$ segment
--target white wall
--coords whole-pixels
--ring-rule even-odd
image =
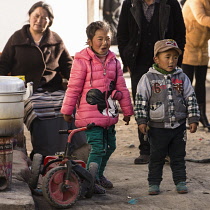
[[[51,29],[60,35],[64,42],[71,55],[75,55],[75,52],[79,51],[85,47],[86,38],[85,29],[87,26],[87,0],[44,0],[52,6],[54,13],[54,22]],[[0,52],[2,51],[4,46],[9,38],[16,30],[20,29],[23,25],[27,23],[28,19],[27,13],[31,6],[40,0],[1,0],[0,19]]]

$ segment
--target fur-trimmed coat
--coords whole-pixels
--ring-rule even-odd
[[[192,66],[204,65],[208,65],[209,58],[208,53],[208,41],[210,38],[210,1],[208,0],[187,0],[184,5],[183,8],[183,15],[186,28],[186,42],[183,60],[183,64],[194,65]]]

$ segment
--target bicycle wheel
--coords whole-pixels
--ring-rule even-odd
[[[49,203],[53,206],[57,208],[68,208],[74,204],[80,196],[81,190],[80,180],[76,173],[73,171],[71,171],[71,175],[69,180],[69,187],[67,188],[64,187],[65,176],[68,169],[64,166],[59,166],[54,168],[53,168],[47,172],[48,173],[44,176],[42,185],[43,195]]]
[[[36,189],[37,187],[39,177],[40,173],[41,167],[43,156],[41,154],[37,153],[35,154],[34,154],[32,163],[31,168],[31,172],[29,180],[29,187],[32,189]]]

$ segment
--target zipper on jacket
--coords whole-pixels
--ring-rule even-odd
[[[103,74],[105,77],[106,74],[105,61],[103,62],[102,60],[101,62],[103,69]]]
[[[109,126],[110,120],[109,113],[109,109],[108,96],[107,98],[108,94],[108,90],[106,89],[105,95],[106,109],[107,118],[108,124]]]
[[[89,84],[91,88],[92,86],[92,62],[91,64],[92,60],[91,58],[90,63],[90,68],[91,72],[90,77],[90,84]]]
[[[109,84],[106,84],[105,82],[105,95],[106,109],[107,118],[108,124],[109,126],[110,122],[109,109],[108,94],[109,88]],[[107,62],[102,62],[103,70],[103,74],[105,78],[106,76],[106,70],[105,65],[106,67],[105,63]]]
[[[105,77],[106,73],[106,69],[104,67],[104,64],[103,67],[104,69],[103,70],[103,74]]]
[[[108,109],[109,105],[107,96],[108,94],[108,88],[106,82],[105,83],[105,96],[106,108],[106,112],[108,120],[109,122],[109,114]],[[106,75],[106,70],[105,65],[106,67],[105,62],[106,64],[105,60],[103,63],[100,59],[102,65],[104,78]]]

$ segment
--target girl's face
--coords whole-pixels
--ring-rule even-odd
[[[31,30],[36,33],[43,33],[46,29],[48,26],[50,21],[48,15],[47,11],[41,7],[39,7],[35,9],[30,15],[29,21],[30,25],[30,30]]]
[[[178,59],[179,56],[177,51],[173,49],[163,52],[160,53],[155,57],[154,58],[155,63],[158,64],[158,67],[164,70],[169,72],[174,70],[177,65]]]
[[[92,40],[88,40],[89,42],[89,46],[91,46],[93,50],[97,53],[101,55],[106,55],[110,47],[111,43],[111,33],[109,32],[107,32],[101,29],[100,29],[95,32],[95,35]]]

